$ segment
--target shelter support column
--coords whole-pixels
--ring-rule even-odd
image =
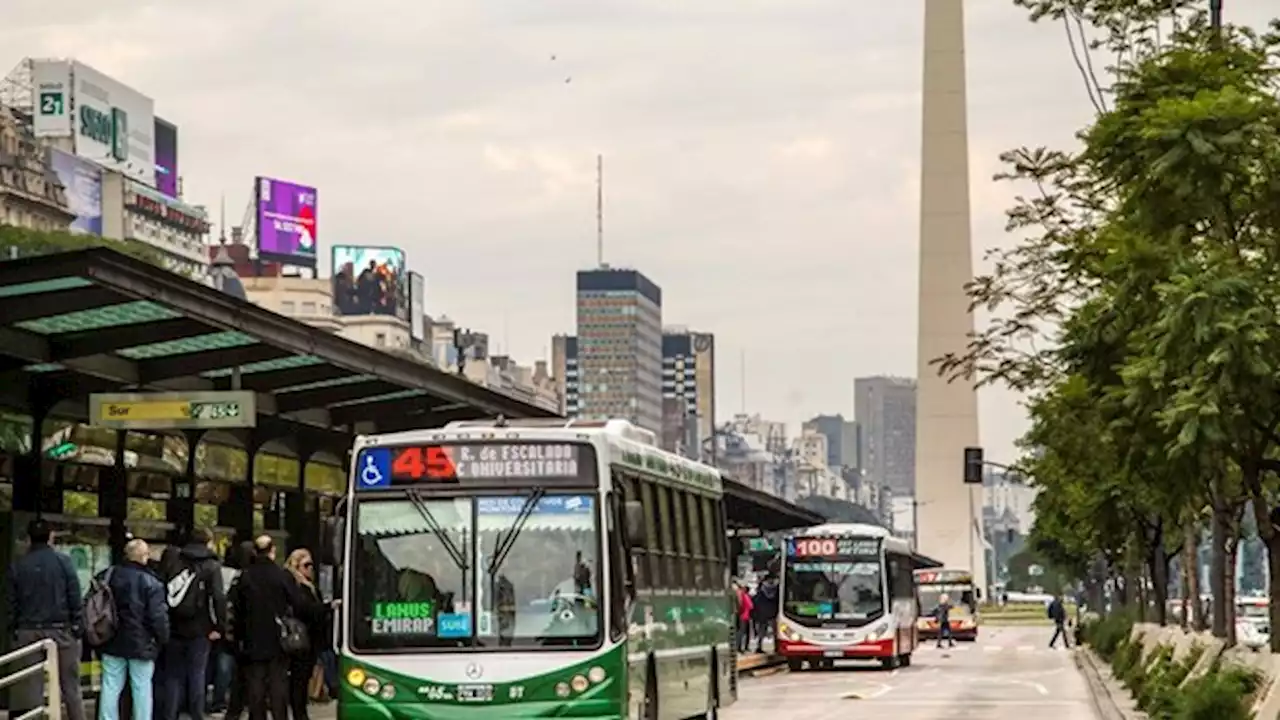
[[[306,471],[309,460],[315,453],[313,448],[299,445],[298,450],[298,474],[296,491],[287,493],[284,498],[284,514],[285,528],[288,533],[288,547],[291,553],[294,549],[303,548],[311,550],[313,555],[318,553],[319,529],[318,511],[309,500],[306,490]]]
[[[218,522],[220,526],[233,528],[236,542],[241,542],[253,539],[254,525],[254,472],[256,457],[260,449],[269,440],[256,432],[250,432],[245,435],[246,465],[246,476],[242,482],[231,484],[228,500],[218,507]]]
[[[183,477],[173,480],[170,497],[167,503],[167,518],[174,526],[171,539],[172,543],[183,543],[187,542],[195,525],[195,495],[197,450],[206,431],[200,430],[185,430],[184,434],[187,444],[187,455],[185,471]]]

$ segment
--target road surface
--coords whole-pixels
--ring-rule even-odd
[[[1096,720],[1085,682],[1076,669],[1069,652],[1046,648],[1051,628],[985,628],[977,643],[958,643],[954,650],[936,650],[931,644],[914,655],[912,667],[888,673],[870,665],[851,664],[829,671],[781,672],[772,676],[742,679],[738,703],[722,711],[720,720],[844,720],[855,717],[881,717],[901,720]]]

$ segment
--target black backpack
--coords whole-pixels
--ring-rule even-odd
[[[113,593],[109,584],[114,568],[109,568],[100,576],[91,581],[89,592],[85,599],[84,610],[86,640],[91,647],[96,648],[102,647],[114,637],[118,626],[117,612]]]
[[[167,601],[171,617],[176,620],[193,620],[208,613],[208,605],[209,589],[207,585],[207,575],[199,563],[189,563],[166,583]]]

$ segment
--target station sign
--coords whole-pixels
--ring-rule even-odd
[[[256,426],[256,399],[253,391],[222,391],[218,392],[128,393],[99,393],[90,395],[90,422],[91,426],[122,430],[209,429],[244,428]]]

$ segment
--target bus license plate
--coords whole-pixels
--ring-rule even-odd
[[[844,651],[840,650],[829,650],[824,652],[824,657],[833,658],[839,658],[844,656]]]
[[[459,685],[457,689],[457,699],[462,702],[489,702],[493,700],[493,685]]]

